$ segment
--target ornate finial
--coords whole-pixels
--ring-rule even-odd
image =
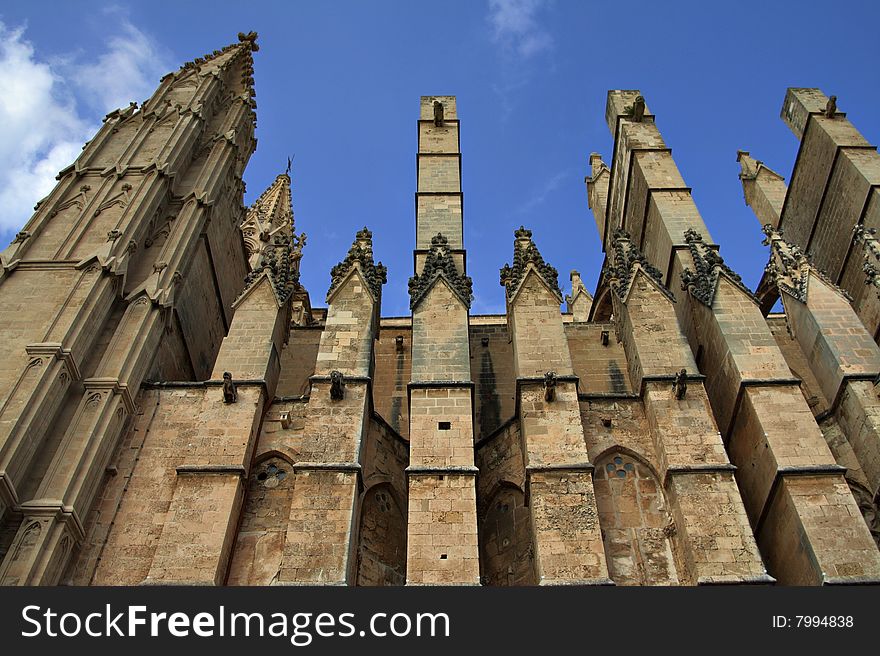
[[[256,31],[251,31],[247,33],[239,32],[238,37],[239,42],[248,44],[252,52],[256,52],[260,49],[256,42],[258,35]]]
[[[416,274],[409,279],[410,308],[415,309],[431,287],[436,279],[443,277],[460,300],[469,308],[473,299],[471,278],[460,273],[457,268],[450,249],[447,238],[443,234],[439,233],[431,238],[431,248],[427,255],[423,269],[421,274]]]
[[[304,235],[300,238],[285,232],[278,232],[262,252],[260,263],[248,274],[245,280],[245,291],[251,287],[260,277],[263,272],[267,273],[280,302],[284,303],[296,289],[300,287],[299,261],[302,256],[301,248],[304,243]]]
[[[753,294],[742,282],[741,277],[725,264],[723,258],[712,248],[704,243],[702,235],[690,227],[685,231],[684,236],[694,263],[695,271],[685,267],[681,275],[682,283],[681,288],[686,291],[697,300],[711,308],[716,293],[719,276],[723,275],[751,298],[755,298]]]
[[[657,268],[653,266],[632,242],[630,236],[625,230],[617,228],[612,236],[612,251],[609,255],[604,273],[605,279],[621,299],[625,299],[634,273],[637,265],[658,283],[659,287],[668,298],[673,298],[668,289],[663,285],[662,274]]]
[[[538,249],[531,239],[533,232],[522,226],[515,233],[513,265],[505,264],[500,271],[500,279],[501,285],[506,287],[506,291],[508,298],[512,296],[524,278],[528,265],[531,263],[544,280],[556,293],[561,300],[563,295],[558,282],[558,273],[556,269],[545,262]]]
[[[527,229],[521,225],[520,228],[515,231],[514,235],[516,240],[523,239],[532,239],[532,231]]]
[[[287,159],[287,166],[285,172],[286,175],[289,175],[291,170],[293,157],[294,159],[295,157],[295,153],[293,156],[289,156]]]
[[[840,288],[812,263],[808,255],[797,246],[788,242],[783,238],[781,230],[774,229],[772,225],[767,224],[761,229],[766,236],[762,243],[770,248],[770,256],[765,271],[776,285],[779,290],[804,303],[807,301],[809,278],[811,272],[820,278],[828,285],[839,292],[849,300],[850,296]]]
[[[380,262],[374,264],[372,245],[372,233],[365,227],[357,232],[355,240],[344,259],[331,269],[331,285],[327,295],[328,300],[353,267],[358,266],[369,288],[376,299],[380,298],[382,285],[387,282],[387,268]]]

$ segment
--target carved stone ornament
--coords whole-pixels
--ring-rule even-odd
[[[300,275],[298,264],[301,253],[297,244],[298,239],[295,235],[279,232],[275,236],[271,244],[264,249],[260,264],[245,277],[245,292],[259,279],[263,272],[267,272],[280,303],[284,303],[299,286]]]
[[[630,285],[631,279],[637,264],[650,277],[656,281],[661,291],[671,299],[672,295],[662,282],[662,273],[648,261],[644,255],[632,242],[629,234],[624,229],[618,229],[613,233],[612,242],[612,251],[609,255],[604,274],[606,280],[614,292],[623,300],[626,296]]]
[[[223,372],[223,397],[224,403],[228,404],[237,402],[237,390],[232,378],[232,374],[229,372]]]
[[[851,297],[812,263],[810,257],[803,252],[799,247],[784,240],[782,231],[768,224],[761,229],[766,236],[762,243],[770,248],[770,258],[764,270],[776,285],[779,290],[784,292],[803,303],[807,302],[809,276],[811,272],[851,301]]]
[[[875,235],[877,230],[872,228],[868,229],[861,224],[857,224],[853,231],[855,243],[861,244],[864,248],[863,259],[863,270],[865,274],[865,284],[874,287],[879,297],[880,295],[880,244]]]
[[[695,269],[685,268],[681,275],[682,283],[681,288],[697,300],[707,306],[711,308],[717,289],[719,277],[723,275],[748,296],[754,298],[753,294],[742,282],[741,277],[725,264],[723,258],[713,249],[704,243],[702,235],[689,227],[684,234],[685,240],[689,247]]]
[[[330,396],[332,400],[340,400],[344,399],[345,391],[345,385],[344,376],[339,370],[335,370],[330,373],[330,379],[331,383],[330,390]]]
[[[532,231],[521,226],[515,233],[513,265],[505,264],[500,271],[500,284],[505,287],[508,298],[512,297],[524,278],[528,265],[532,264],[544,280],[557,294],[561,300],[563,294],[558,282],[558,271],[553,267],[545,262],[538,249],[532,240]]]
[[[443,277],[460,300],[469,308],[473,299],[471,278],[458,272],[447,238],[439,232],[431,241],[431,249],[428,254],[422,273],[412,276],[409,280],[410,308],[414,309],[424,297],[436,279]]]
[[[548,402],[552,402],[556,399],[557,376],[556,371],[547,371],[544,376],[543,386],[544,392],[544,400]]]
[[[331,269],[331,283],[327,296],[328,300],[344,280],[354,266],[359,266],[361,274],[364,278],[374,298],[378,299],[381,294],[381,288],[387,281],[387,269],[381,262],[375,263],[373,258],[372,241],[372,233],[365,227],[357,233],[354,241],[345,258]]]
[[[688,377],[686,369],[682,368],[676,375],[673,382],[672,388],[676,399],[682,401],[685,397],[687,392],[687,381]]]

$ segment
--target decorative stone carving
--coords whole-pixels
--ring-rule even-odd
[[[661,291],[671,299],[672,295],[662,282],[662,273],[654,267],[632,242],[629,234],[624,229],[618,229],[613,233],[612,242],[612,251],[609,255],[604,273],[605,279],[613,290],[623,301],[626,297],[634,271],[637,264],[649,277],[656,281]]]
[[[695,271],[685,267],[681,275],[682,283],[681,288],[701,303],[711,307],[716,293],[719,277],[723,275],[748,296],[754,298],[753,294],[742,282],[741,277],[725,264],[723,259],[716,251],[705,244],[702,235],[689,227],[684,234],[685,240],[689,247],[694,264]]]
[[[836,95],[831,95],[828,100],[824,112],[825,117],[830,118],[834,118],[836,114],[837,110],[837,105],[836,103],[837,99]]]
[[[448,244],[448,239],[439,232],[431,241],[431,249],[428,254],[422,273],[412,276],[409,280],[410,308],[415,309],[437,278],[443,277],[460,300],[469,308],[473,299],[472,288],[472,281],[470,277],[459,273]]]
[[[327,294],[327,300],[331,297],[333,293],[344,280],[353,267],[358,267],[375,299],[379,299],[381,294],[381,288],[387,281],[387,269],[381,262],[375,263],[373,258],[372,241],[372,233],[365,227],[357,233],[354,241],[345,258],[331,269],[331,284]]]
[[[772,225],[768,224],[761,229],[766,236],[762,243],[770,248],[770,258],[764,270],[776,285],[779,290],[784,292],[803,303],[807,301],[809,275],[811,272],[819,277],[827,284],[836,290],[849,300],[852,298],[814,265],[809,257],[799,247],[784,240],[782,230],[774,229]]]
[[[634,122],[640,122],[644,119],[645,105],[645,100],[643,96],[639,95],[635,98],[632,108],[632,115],[631,117]]]
[[[232,378],[232,374],[229,372],[223,372],[223,397],[224,403],[228,404],[237,402],[237,390]]]
[[[505,287],[508,298],[512,297],[524,278],[528,265],[532,264],[548,286],[556,292],[561,300],[562,292],[558,282],[558,273],[556,269],[545,262],[538,249],[532,240],[532,231],[521,226],[515,233],[513,265],[505,264],[500,271],[500,284]]]
[[[290,235],[283,233],[277,233],[271,245],[267,246],[264,250],[259,266],[251,271],[245,278],[245,292],[261,277],[264,271],[268,274],[280,303],[284,303],[299,286],[300,273],[298,264],[301,257],[301,249],[295,254],[297,247],[294,243],[299,239],[294,235]]]
[[[16,234],[12,242],[13,244],[20,243],[24,242],[32,236],[30,232],[26,230],[22,230],[17,233]]]
[[[873,498],[870,492],[864,487],[850,478],[845,478],[875,542],[880,548],[880,508],[878,508],[877,502],[880,498]]]
[[[545,401],[552,402],[556,399],[557,375],[555,371],[549,371],[545,373],[543,382],[544,396]]]
[[[330,396],[332,400],[340,400],[344,399],[344,393],[345,385],[344,376],[339,370],[333,370],[330,374],[330,379],[331,383],[330,390]]]
[[[865,228],[863,224],[858,224],[853,228],[854,239],[855,243],[861,244],[864,248],[863,259],[863,270],[865,274],[865,284],[874,287],[877,294],[880,296],[880,244],[875,236],[877,230],[873,228]]]
[[[434,122],[435,126],[439,127],[443,126],[444,122],[444,109],[442,103],[436,100],[433,102],[433,106]]]
[[[676,375],[673,382],[672,389],[677,400],[682,400],[685,398],[687,391],[687,381],[688,377],[686,368],[682,368]]]

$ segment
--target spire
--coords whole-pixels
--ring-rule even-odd
[[[381,288],[387,281],[387,269],[381,262],[375,263],[373,258],[372,239],[372,232],[365,227],[357,233],[352,246],[344,259],[331,269],[331,285],[327,294],[328,304],[335,290],[344,282],[351,270],[357,268],[363,277],[374,299],[378,301],[381,295]]]
[[[459,273],[452,255],[447,238],[439,232],[431,241],[431,248],[428,253],[422,273],[412,276],[409,281],[410,307],[414,310],[436,280],[442,277],[467,308],[469,309],[473,298],[471,277]]]
[[[506,264],[500,271],[500,284],[505,287],[508,299],[512,298],[524,279],[529,267],[533,267],[550,289],[554,291],[561,301],[562,293],[558,283],[558,273],[556,269],[545,262],[538,249],[532,240],[532,231],[521,226],[515,233],[513,266]]]
[[[743,190],[745,202],[753,211],[762,226],[768,224],[775,228],[779,226],[787,189],[784,178],[761,162],[751,157],[748,151],[739,150],[736,156],[741,168],[739,176]]]
[[[256,109],[253,73],[253,62],[252,53],[259,51],[256,32],[252,31],[248,33],[239,32],[238,37],[238,42],[233,43],[183,64],[177,72],[172,75],[179,78],[186,76],[189,72],[194,70],[205,73],[215,70],[224,70],[234,63],[239,61],[241,65],[241,88],[238,92],[246,95],[252,109]]]
[[[245,292],[265,273],[269,276],[281,304],[299,287],[300,263],[307,234],[296,235],[293,230],[295,225],[291,199],[291,180],[287,172],[277,176],[272,183],[247,210],[245,218],[240,227],[251,271],[246,278]]]
[[[565,300],[570,305],[576,301],[580,295],[586,296],[591,303],[592,299],[592,296],[586,288],[582,280],[581,275],[577,270],[570,271],[571,295],[567,295]]]
[[[288,240],[292,237],[300,255],[306,240],[305,233],[295,236],[295,223],[291,199],[291,179],[287,173],[281,173],[247,210],[245,218],[240,227],[245,243],[245,247],[251,269],[257,268],[267,244],[272,244],[276,235],[284,235]]]
[[[617,229],[614,233],[604,275],[611,288],[623,301],[627,297],[632,280],[638,268],[656,283],[661,292],[672,300],[672,295],[662,282],[663,277],[661,272],[649,262],[642,252],[632,242],[629,234],[624,229]]]

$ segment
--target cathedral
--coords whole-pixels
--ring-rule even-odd
[[[0,258],[0,585],[486,585],[825,585],[880,583],[880,346],[880,155],[819,89],[790,88],[780,116],[801,142],[789,182],[746,152],[738,153],[744,197],[764,229],[771,258],[755,292],[723,260],[643,96],[637,90],[611,90],[604,109],[614,152],[589,155],[583,216],[591,210],[605,252],[601,277],[591,295],[576,270],[564,281],[540,253],[541,233],[524,226],[511,235],[510,261],[500,269],[506,314],[471,315],[472,287],[464,242],[459,119],[455,96],[422,96],[416,120],[415,237],[408,317],[381,316],[385,267],[373,257],[373,240],[396,239],[362,228],[331,269],[329,289],[304,289],[299,266],[315,267],[292,213],[289,169],[245,208],[243,174],[255,147],[254,32],[165,76],[148,102],[112,111]]]

